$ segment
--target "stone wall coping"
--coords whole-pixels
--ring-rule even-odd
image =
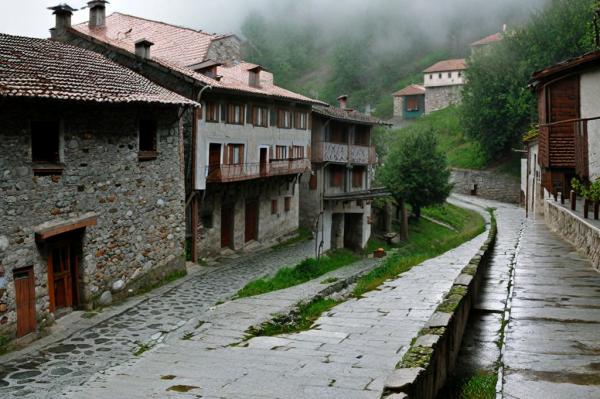
[[[583,218],[577,211],[573,211],[565,205],[558,202],[556,202],[552,199],[545,199],[549,206],[553,206],[558,210],[569,215],[581,223],[584,224],[596,232],[596,234],[600,235],[600,222],[595,221]]]

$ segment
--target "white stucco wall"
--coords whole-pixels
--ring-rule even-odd
[[[600,69],[595,68],[582,72],[580,86],[581,94],[581,118],[591,118],[600,116]],[[594,180],[600,178],[600,121],[596,120],[588,122],[588,138],[589,164],[590,180]]]
[[[445,72],[424,73],[424,87],[442,86],[459,85],[464,85],[464,71],[449,71]]]
[[[207,109],[203,103],[203,118],[198,121],[196,159],[197,159],[196,190],[202,190],[206,189],[206,176],[208,163],[209,147],[210,143],[228,144],[232,143],[245,145],[244,163],[260,163],[260,148],[279,145],[286,146],[303,146],[305,157],[308,157],[308,148],[310,144],[311,130],[289,129],[282,129],[275,126],[271,126],[269,117],[269,127],[255,127],[250,123],[239,125],[227,124],[223,122],[214,123],[205,121],[204,114]],[[307,117],[310,117],[310,109],[302,110],[307,113]],[[223,160],[223,154],[224,146],[221,146],[221,160]],[[277,112],[275,108],[271,108],[269,112]]]
[[[543,199],[541,196],[541,169],[538,160],[539,147],[537,143],[531,143],[529,149],[528,159],[524,159],[525,163],[524,165],[525,169],[522,173],[522,188],[526,194],[527,207],[530,217],[534,217],[535,215],[543,213]],[[527,166],[529,166],[529,174],[527,174]]]

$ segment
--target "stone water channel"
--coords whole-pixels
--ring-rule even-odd
[[[498,228],[497,239],[492,256],[484,274],[479,297],[472,310],[458,357],[455,373],[444,390],[438,395],[438,399],[458,398],[461,383],[473,376],[482,374],[492,376],[497,374],[501,360],[501,349],[505,332],[509,303],[516,259],[525,226],[524,211],[512,205],[474,199],[464,199],[478,205],[494,207]],[[501,382],[497,387],[498,392],[501,388]]]

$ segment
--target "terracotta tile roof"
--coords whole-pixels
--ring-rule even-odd
[[[423,71],[423,73],[430,73],[452,71],[463,70],[467,69],[466,63],[466,59],[450,59],[446,60],[440,61],[433,65]]]
[[[151,50],[154,57],[165,59],[183,66],[188,66],[199,63],[205,60],[210,44],[215,39],[224,37],[228,35],[217,35],[164,23],[115,12],[106,18],[104,27],[90,28],[87,22],[72,26],[73,28],[84,34],[125,49],[130,52],[135,52],[135,42],[142,39],[146,39],[154,43]]]
[[[503,34],[500,32],[490,35],[471,44],[472,47],[478,47],[501,41],[503,40]]]
[[[96,40],[130,53],[135,55],[135,42],[143,38],[155,43],[151,49],[151,60],[165,67],[194,79],[206,85],[210,85],[215,89],[228,90],[303,102],[326,105],[322,102],[276,86],[273,82],[272,74],[266,71],[261,71],[261,87],[249,86],[249,70],[259,65],[244,62],[233,65],[223,65],[218,67],[217,74],[223,76],[220,81],[208,77],[192,70],[190,66],[199,64],[207,60],[207,53],[211,42],[229,36],[223,35],[209,34],[195,30],[118,13],[114,13],[106,18],[105,27],[90,29],[87,22],[73,26],[70,31],[84,37],[90,37]]]
[[[363,124],[374,125],[379,124],[384,125],[388,125],[390,124],[381,120],[357,111],[345,109],[329,106],[313,106],[313,112],[320,115],[338,120]]]
[[[420,85],[413,84],[408,86],[393,94],[394,97],[402,96],[419,95],[425,95],[425,89],[424,87]]]
[[[130,103],[197,104],[192,101],[167,90],[136,73],[109,60],[100,54],[74,46],[49,40],[0,34],[0,97],[23,97],[118,103]]]

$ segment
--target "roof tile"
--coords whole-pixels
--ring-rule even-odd
[[[441,61],[440,61],[426,69],[422,72],[427,73],[443,72],[452,71],[463,70],[467,69],[466,60],[464,59],[450,59]]]

